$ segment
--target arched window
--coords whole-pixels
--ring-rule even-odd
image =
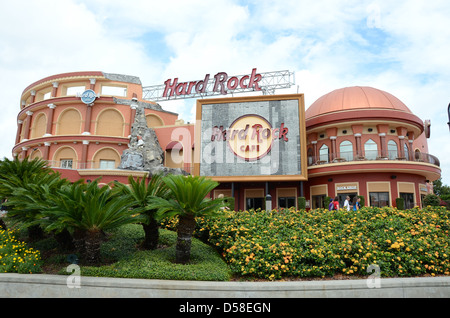
[[[43,136],[46,132],[46,128],[47,122],[45,114],[42,113],[37,116],[33,123],[33,127],[31,129],[31,138],[39,138]]]
[[[341,141],[339,150],[340,152],[340,158],[342,158],[346,160],[347,161],[352,161],[353,159],[353,146],[351,142],[347,140],[346,140],[342,142]]]
[[[388,143],[388,158],[391,160],[393,160],[397,158],[398,156],[398,148],[397,143],[393,140],[389,140]]]
[[[159,116],[152,114],[148,114],[150,115],[146,115],[146,119],[148,127],[159,127],[164,125],[163,121],[162,120]]]
[[[77,159],[77,155],[74,149],[70,147],[60,147],[56,152],[53,158],[53,161],[52,166],[58,168],[72,169],[76,169]]]
[[[364,145],[365,157],[370,160],[374,160],[377,158],[378,154],[378,148],[376,142],[371,139],[369,139]]]
[[[75,109],[68,109],[64,111],[63,111],[59,117],[57,125],[57,134],[60,135],[67,135],[80,134],[81,130],[81,116],[79,112]]]
[[[97,152],[96,153],[93,158],[93,168],[98,169],[115,169],[120,163],[120,156],[116,150],[112,148],[103,148]]]
[[[124,122],[122,115],[117,111],[113,109],[108,109],[100,113],[97,120],[96,135],[109,136],[119,136],[119,137],[123,136],[123,132]]]
[[[329,148],[324,144],[320,147],[319,152],[319,160],[324,162],[328,162],[329,160]]]

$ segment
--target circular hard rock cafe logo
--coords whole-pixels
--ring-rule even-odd
[[[232,152],[237,156],[248,161],[260,159],[270,152],[274,138],[272,126],[265,118],[255,114],[249,114],[237,118],[230,126],[227,136],[228,145]]]

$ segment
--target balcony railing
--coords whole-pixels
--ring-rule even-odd
[[[438,158],[430,154],[426,153],[415,152],[413,158],[410,158],[409,154],[405,154],[405,157],[401,157],[397,151],[388,151],[382,155],[379,151],[375,150],[373,151],[365,151],[363,155],[358,155],[353,152],[341,152],[333,158],[331,154],[323,154],[319,156],[308,156],[308,166],[312,166],[317,165],[333,163],[348,162],[370,160],[389,160],[408,161],[429,163],[435,165],[439,167],[440,163]]]
[[[106,163],[95,162],[79,163],[74,161],[66,160],[62,160],[60,161],[47,161],[49,167],[58,169],[81,170],[118,170],[117,168],[118,164],[114,164],[111,162]],[[193,170],[193,165],[189,164],[184,164],[182,169],[189,173]]]

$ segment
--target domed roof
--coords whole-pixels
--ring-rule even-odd
[[[324,95],[315,101],[305,112],[306,119],[327,113],[360,109],[388,109],[412,113],[408,107],[396,97],[389,93],[375,88],[362,86],[356,86],[337,89]]]

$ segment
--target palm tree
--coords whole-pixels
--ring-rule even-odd
[[[62,187],[47,198],[48,204],[45,209],[44,214],[48,216],[54,221],[48,225],[46,229],[60,231],[67,229],[73,233],[75,243],[81,256],[90,264],[94,264],[100,262],[100,247],[103,237],[103,231],[119,227],[126,224],[134,223],[138,220],[133,217],[131,209],[132,203],[127,197],[122,197],[113,192],[109,186],[99,187],[97,180],[87,184],[82,180]]]
[[[17,157],[13,160],[5,158],[0,162],[0,197],[7,200],[5,205],[8,206],[8,219],[16,223],[22,223],[23,226],[28,228],[30,238],[37,239],[43,237],[43,232],[37,221],[37,215],[39,211],[34,209],[24,210],[21,194],[16,193],[18,190],[22,189],[38,196],[39,194],[35,192],[34,185],[55,184],[62,181],[59,174],[48,167],[46,161],[38,158],[31,160],[28,157],[20,161]]]
[[[158,209],[158,215],[172,217],[178,214],[179,220],[177,228],[176,263],[186,264],[190,261],[191,240],[196,224],[195,217],[206,216],[216,214],[224,205],[223,199],[216,199],[212,200],[206,197],[214,188],[218,186],[218,183],[210,179],[197,176],[169,175],[162,180],[172,192],[172,197],[168,199],[155,197],[149,207],[151,209]]]
[[[142,246],[146,249],[152,250],[157,248],[159,237],[159,226],[157,221],[155,218],[156,210],[147,208],[153,197],[168,198],[170,194],[170,190],[169,189],[162,180],[162,174],[154,174],[148,182],[146,177],[136,180],[131,176],[128,177],[128,181],[129,185],[126,185],[116,182],[116,191],[122,195],[128,197],[132,204],[135,213],[140,212],[141,220],[145,235]]]

